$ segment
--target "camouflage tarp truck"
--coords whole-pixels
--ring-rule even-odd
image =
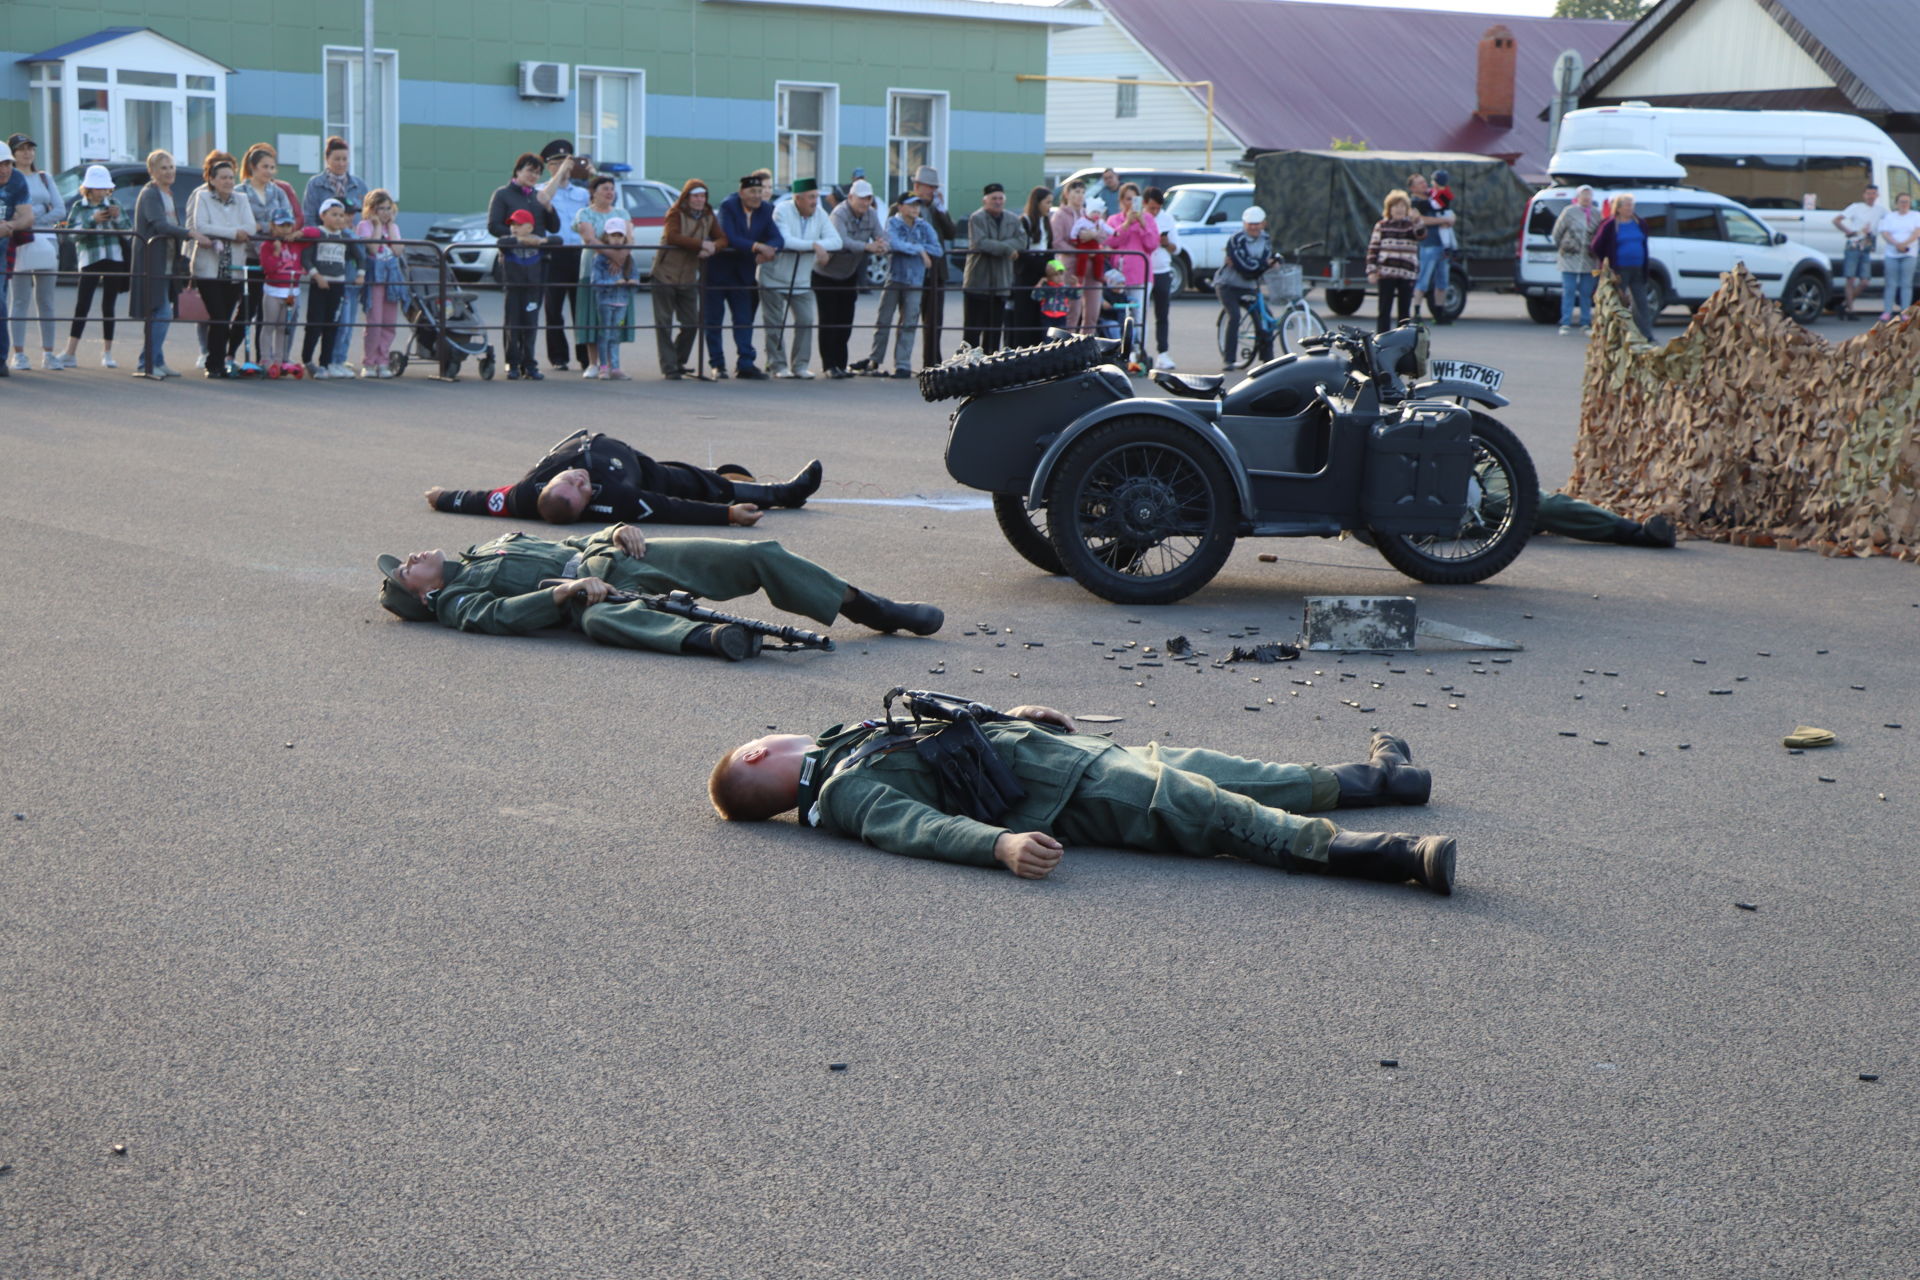
[[[1383,199],[1390,190],[1405,188],[1409,174],[1448,171],[1460,244],[1445,290],[1432,291],[1427,302],[1434,315],[1449,320],[1464,311],[1467,293],[1476,285],[1511,281],[1520,230],[1531,190],[1505,162],[1491,157],[1460,153],[1313,150],[1268,152],[1255,158],[1256,202],[1269,213],[1269,230],[1276,248],[1290,255],[1297,245],[1321,242],[1302,257],[1308,284],[1323,284],[1329,308],[1340,315],[1353,315],[1363,305],[1368,290],[1364,261],[1372,227],[1380,218]]]

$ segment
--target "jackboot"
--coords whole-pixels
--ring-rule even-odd
[[[1612,537],[1614,543],[1620,545],[1659,548],[1673,548],[1676,544],[1676,531],[1670,519],[1663,515],[1656,515],[1643,524],[1623,518],[1618,522]]]
[[[936,633],[944,623],[944,612],[931,604],[915,602],[897,602],[851,587],[840,607],[841,617],[880,632],[908,631],[916,635],[924,636]]]
[[[708,625],[686,635],[682,642],[682,651],[722,657],[731,662],[738,662],[758,655],[763,647],[761,634],[735,623]]]
[[[1334,836],[1327,850],[1326,874],[1394,883],[1412,880],[1444,896],[1451,895],[1457,850],[1456,838],[1448,836],[1419,837],[1402,833],[1368,833],[1340,830]]]
[[[736,501],[754,503],[763,507],[799,508],[819,488],[823,477],[822,463],[816,459],[787,482],[780,484],[734,483],[734,496]]]
[[[1428,771],[1410,766],[1410,749],[1403,739],[1384,733],[1376,733],[1372,739],[1370,759],[1366,762],[1328,766],[1340,784],[1339,808],[1357,808],[1392,804],[1421,805],[1428,803],[1431,791],[1431,777]]]

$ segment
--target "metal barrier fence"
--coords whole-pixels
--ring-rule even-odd
[[[36,229],[35,237],[119,239],[123,272],[86,265],[75,271],[22,272],[8,278],[9,294],[20,277],[45,276],[79,285],[70,314],[8,311],[13,329],[66,325],[71,347],[93,322],[92,297],[100,294],[102,314],[120,292],[128,296],[128,313],[113,323],[139,327],[142,366],[173,324],[196,323],[203,357],[213,350],[235,355],[243,373],[260,371],[263,352],[285,350],[279,365],[315,368],[311,356],[326,351],[330,329],[337,366],[354,331],[394,330],[387,368],[396,375],[418,360],[433,363],[436,379],[455,380],[471,358],[485,379],[513,355],[530,367],[541,333],[557,331],[571,358],[605,327],[595,312],[589,264],[603,246],[542,244],[513,247],[573,259],[579,282],[460,281],[451,251],[502,247],[509,238],[451,243],[412,238],[348,243],[386,247],[399,256],[401,280],[376,286],[362,274],[346,295],[383,287],[382,310],[402,288],[406,296],[390,322],[365,315],[339,318],[340,299],[318,310],[304,257],[281,318],[268,321],[268,284],[257,259],[229,252],[212,278],[195,276],[191,261],[196,242],[165,234],[141,239],[132,230],[60,227]],[[817,277],[807,261],[796,262],[783,286],[762,282],[757,261],[743,275],[716,282],[710,259],[699,281],[686,285],[634,280],[619,333],[653,332],[662,368],[704,379],[724,374],[724,338],[732,330],[737,365],[759,368],[753,330],[760,324],[778,366],[795,369],[810,362],[815,347],[841,364],[869,363],[882,373],[890,337],[897,367],[923,334],[931,347],[945,328],[944,293],[955,286],[868,284],[862,263],[845,282]],[[1038,342],[1063,318],[1043,314],[1029,282],[1038,260],[1056,256],[1068,265],[1070,280],[1081,263],[1098,259],[1102,271],[1122,257],[1150,258],[1140,251],[1067,252],[1026,253],[1010,293],[963,295],[962,340],[983,350]],[[170,306],[132,314],[137,275],[167,282]],[[1082,313],[1099,305],[1104,283],[1082,281],[1068,289],[1079,305],[1068,326],[1094,332]],[[480,296],[498,292],[507,311],[496,324],[481,317]],[[854,319],[858,296],[877,292],[881,305],[866,323]],[[1151,268],[1142,261],[1147,286],[1126,286],[1124,308],[1144,307]],[[849,358],[855,332],[869,333],[872,350],[859,362]],[[145,266],[154,252],[168,253],[168,271],[152,276]],[[650,254],[657,268],[666,246],[633,245],[629,254]],[[306,326],[304,356],[293,360],[292,335]],[[182,314],[178,303],[190,289],[202,304]],[[942,313],[929,315],[920,304],[937,294]],[[1144,349],[1144,315],[1135,314],[1133,327]],[[812,258],[814,250],[783,250],[797,258]],[[315,238],[301,236],[289,242],[305,249]],[[639,302],[652,300],[650,321]],[[150,362],[165,369],[164,351]],[[944,258],[927,270],[945,272]]]

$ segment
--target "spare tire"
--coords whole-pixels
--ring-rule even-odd
[[[1102,352],[1099,340],[1090,334],[1022,348],[1006,349],[984,357],[963,361],[957,356],[935,367],[921,371],[917,377],[923,398],[929,402],[964,397],[1064,377],[1101,364]]]

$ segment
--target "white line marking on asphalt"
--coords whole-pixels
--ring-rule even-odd
[[[992,506],[991,495],[952,495],[944,496],[910,495],[898,498],[808,498],[808,505],[823,505],[828,504],[917,507],[946,511],[990,510]]]

